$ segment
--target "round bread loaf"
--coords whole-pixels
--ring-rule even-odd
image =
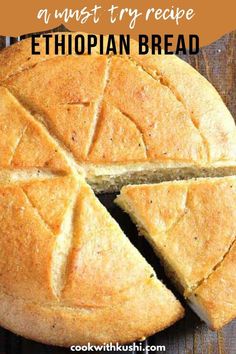
[[[128,342],[148,336],[170,325],[183,316],[183,308],[173,295],[156,277],[153,270],[127,239],[117,224],[97,199],[81,175],[98,191],[114,190],[128,181],[148,181],[185,176],[235,173],[236,164],[235,126],[232,118],[219,96],[209,83],[190,67],[175,57],[151,56],[140,57],[135,54],[135,41],[131,56],[100,56],[95,52],[91,55],[75,56],[49,55],[31,56],[31,40],[25,40],[0,52],[0,324],[5,327],[23,336],[46,343],[68,346],[74,344],[113,342]]]

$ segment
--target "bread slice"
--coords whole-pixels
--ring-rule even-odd
[[[50,344],[66,346],[77,344],[113,342],[128,342],[148,336],[167,327],[182,317],[184,312],[182,307],[171,292],[157,279],[153,270],[125,236],[119,227],[95,196],[90,188],[83,180],[73,176],[53,176],[39,180],[31,179],[27,181],[18,180],[11,184],[1,184],[0,189],[0,306],[0,325],[16,333],[35,340]]]
[[[207,320],[208,325],[216,330],[236,316],[236,290],[234,282],[235,278],[233,270],[235,266],[236,197],[236,196],[236,177],[211,178],[183,181],[165,182],[160,184],[124,186],[115,202],[128,213],[138,226],[140,233],[145,235],[163,262],[167,272],[180,290],[193,306],[195,310],[198,305],[201,309],[201,317]]]
[[[197,176],[211,176],[236,174],[236,129],[234,120],[216,91],[211,84],[189,65],[175,56],[161,55],[137,55],[137,43],[133,41],[131,55],[113,56],[99,56],[95,47],[92,55],[50,56],[31,56],[30,51],[31,41],[28,39],[2,51],[0,55],[0,85],[8,88],[36,119],[43,121],[50,133],[60,141],[61,146],[72,154],[77,168],[83,169],[88,181],[96,191],[107,191],[118,190],[123,184],[151,182]]]

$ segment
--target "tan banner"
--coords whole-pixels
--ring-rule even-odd
[[[145,34],[149,35],[156,34],[163,36],[167,34],[173,35],[174,39],[177,35],[182,34],[187,38],[191,34],[198,34],[200,41],[200,46],[206,45],[214,41],[222,35],[235,29],[236,27],[236,0],[230,0],[219,1],[209,0],[171,0],[160,0],[156,1],[152,0],[141,1],[133,0],[103,1],[105,0],[89,1],[61,0],[54,1],[36,0],[32,1],[26,0],[19,1],[7,0],[1,3],[0,20],[0,35],[7,36],[17,36],[34,32],[45,31],[57,27],[62,24],[68,29],[72,31],[81,31],[90,33],[109,34],[130,34],[134,39],[140,34]]]

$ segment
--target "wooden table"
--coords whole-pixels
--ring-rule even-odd
[[[211,332],[186,305],[186,317],[170,328],[148,339],[144,344],[166,345],[166,353],[171,354],[236,354],[236,320],[218,332]],[[181,57],[193,66],[211,82],[218,90],[234,117],[236,116],[236,31],[226,35],[214,43],[206,47],[201,49],[199,55],[186,56]],[[166,278],[161,267],[149,246],[143,238],[137,238],[137,232],[135,226],[130,222],[129,218],[120,211],[112,202],[115,196],[110,194],[99,196],[100,199],[120,224],[128,236],[135,245],[154,267],[159,277],[176,293],[169,281]],[[12,334],[12,333],[0,328],[0,354],[43,354],[50,353],[55,354],[70,353],[69,349],[51,347],[30,341]],[[0,48],[5,47],[5,38],[0,36]]]

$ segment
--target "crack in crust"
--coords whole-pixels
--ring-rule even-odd
[[[72,173],[77,173],[78,169],[76,165],[76,161],[73,155],[69,150],[67,146],[56,137],[51,130],[45,119],[41,113],[36,112],[30,107],[21,101],[18,96],[13,93],[8,87],[7,89],[10,93],[17,101],[24,110],[29,114],[30,114],[32,120],[38,124],[40,124],[41,128],[43,128],[45,134],[49,135],[55,146],[59,147],[67,163],[70,168]]]
[[[50,308],[54,309],[61,309],[70,311],[70,310],[74,312],[74,311],[87,310],[89,311],[93,309],[104,308],[107,306],[105,305],[96,305],[98,306],[92,305],[87,305],[83,304],[82,306],[78,305],[75,306],[77,307],[69,306],[64,304],[59,302],[60,301],[54,302],[39,302],[32,300],[28,300],[20,297],[14,296],[6,291],[5,289],[1,288],[0,292],[0,296],[3,295],[11,298],[14,300],[23,301],[24,303],[31,304],[45,308],[50,309]]]
[[[93,132],[89,146],[87,154],[87,158],[90,155],[96,142],[100,125],[101,115],[101,109],[104,101],[104,97],[106,90],[106,88],[109,82],[110,68],[111,63],[110,58],[108,58],[104,76],[105,80],[104,81],[104,85],[102,93],[100,97],[97,102],[96,107],[94,121],[95,125],[94,126]]]
[[[223,255],[220,261],[215,264],[209,272],[209,274],[205,277],[204,277],[200,280],[193,286],[192,285],[191,289],[185,290],[184,294],[186,297],[192,294],[203,282],[207,281],[210,276],[218,269],[224,260],[227,255],[230,251],[236,241],[236,236],[231,242],[227,250]],[[173,230],[173,229],[184,217],[188,211],[188,210],[192,210],[188,207],[189,201],[189,188],[188,186],[186,193],[185,205],[184,210],[174,223],[164,232],[168,234]]]
[[[74,106],[78,105],[78,106],[82,105],[82,106],[86,107],[90,106],[91,103],[86,101],[79,101],[75,102],[69,102],[64,105],[68,105],[66,106],[70,105],[68,106]]]
[[[200,130],[197,122],[193,114],[187,107],[185,102],[178,91],[177,90],[166,77],[164,77],[162,73],[156,68],[154,74],[152,70],[148,71],[147,70],[144,66],[140,64],[130,56],[128,56],[128,60],[134,64],[135,66],[139,68],[151,78],[162,85],[168,88],[179,102],[181,103],[188,115],[193,125],[196,129],[201,138],[206,152],[208,162],[210,157],[209,150],[209,145],[207,140]]]
[[[50,127],[43,115],[42,112],[38,113],[33,108],[26,104],[21,101],[19,97],[8,88],[7,89],[11,94],[18,102],[21,106],[23,108],[30,114],[32,119],[36,122],[41,125],[44,130],[44,132],[48,134],[53,141],[56,146],[60,147],[67,162],[71,169],[71,172],[75,174],[79,173],[84,176],[84,171],[80,167],[75,159],[74,155],[64,143],[52,132]],[[144,144],[146,151],[147,157],[148,159],[148,149],[141,129],[130,115],[125,112],[121,111],[117,106],[113,106],[118,110],[135,124],[137,128],[142,135]],[[87,157],[90,155],[95,144],[97,137],[100,125],[100,118],[96,125],[96,135],[95,133],[92,144],[90,147],[90,151]],[[164,158],[161,154],[156,156],[160,158]],[[179,162],[186,161],[181,159],[178,159]]]
[[[4,77],[4,79],[0,81],[2,83],[7,80],[12,78],[17,75],[21,73],[29,70],[35,67],[39,64],[44,61],[51,60],[49,59],[45,59],[47,60],[43,60],[37,63],[32,64],[24,68],[24,67],[22,68],[21,66],[10,74]]]
[[[18,148],[21,142],[28,127],[27,123],[26,125],[22,131],[22,132],[16,143],[12,156],[9,162],[9,166],[11,166],[13,161]]]
[[[7,80],[21,73],[29,70],[37,66],[42,63],[58,59],[63,56],[56,56],[57,57],[45,58],[41,58],[38,62],[30,64],[27,64],[29,65],[25,67],[19,66],[18,69],[17,69],[8,75],[4,77],[4,79],[0,81],[2,83]],[[66,57],[70,55],[63,55],[64,56],[62,57]]]
[[[202,284],[208,280],[212,274],[213,274],[218,270],[228,254],[229,254],[231,250],[236,242],[236,236],[232,241],[227,250],[222,257],[220,261],[216,263],[214,267],[211,269],[209,274],[205,277],[197,282],[196,285],[189,290],[186,291],[184,295],[185,295],[186,298],[192,295],[201,285]]]
[[[136,127],[139,132],[140,132],[143,142],[145,148],[146,158],[148,158],[148,148],[145,140],[144,133],[143,133],[141,128],[137,123],[135,120],[136,119],[133,119],[131,115],[125,112],[116,106],[114,106],[118,111],[133,123]]]
[[[212,274],[220,267],[224,260],[231,250],[236,242],[236,235],[229,245],[227,249],[218,262],[214,265],[212,267],[209,272],[206,276],[199,280],[192,286],[183,291],[183,294],[186,298],[192,294],[203,282],[207,281]],[[145,222],[143,222],[142,217],[136,213],[132,212],[132,208],[130,202],[129,204],[129,198],[126,203],[118,204],[131,218],[136,225],[139,231],[140,235],[143,235],[151,241],[147,235],[149,234],[148,230],[145,225]],[[183,211],[170,226],[163,231],[164,234],[168,236],[171,231],[177,226],[189,211],[191,212],[191,208],[189,204],[190,194],[190,188],[188,185],[185,195],[185,199]],[[167,264],[163,260],[164,269],[165,267],[169,268]],[[174,283],[178,284],[178,281],[173,279]],[[155,248],[155,243],[153,243],[153,247]],[[158,253],[161,258],[161,253]],[[177,274],[174,275],[177,276]]]
[[[74,312],[75,311],[87,310],[104,309],[111,306],[105,304],[98,305],[90,304],[76,304],[76,306],[70,306],[60,297],[62,296],[57,297],[57,301],[53,302],[39,302],[32,300],[28,300],[21,297],[15,296],[9,293],[8,294],[6,290],[4,291],[2,287],[0,290],[0,295],[3,294],[10,297],[15,300],[23,301],[23,302],[32,304],[46,308],[50,308],[61,309],[70,311],[70,310]],[[132,283],[128,286],[116,292],[118,293],[116,294],[121,294],[125,293],[130,289],[137,286],[138,285],[142,285],[144,281],[137,281]],[[118,305],[130,300],[130,298],[126,298],[128,299],[121,299],[117,301],[116,300],[116,305]]]
[[[30,64],[28,62],[28,66],[24,67],[20,66],[14,71],[8,75],[3,78],[5,79],[1,80],[0,81],[0,82],[4,82],[4,81],[9,79],[25,71],[27,71],[37,66],[42,63],[50,61],[55,60],[62,57],[73,57],[78,58],[78,56],[91,56],[87,53],[79,54],[71,53],[73,54],[60,54],[55,56],[55,57],[46,58],[41,58],[38,62]],[[100,55],[99,51],[95,51],[91,54],[95,56],[100,56]],[[115,54],[110,54],[106,57],[110,58]],[[31,59],[29,56],[29,59],[26,59],[25,63],[27,63],[27,60]]]
[[[73,246],[73,240],[74,236],[73,227],[73,221],[75,209],[75,205],[79,194],[79,184],[72,200],[65,213],[64,218],[61,224],[60,231],[59,233],[54,233],[49,224],[45,220],[38,209],[33,202],[23,187],[21,188],[28,202],[39,217],[41,222],[42,222],[48,231],[56,237],[55,244],[54,248],[52,252],[52,259],[51,278],[52,290],[57,299],[60,299],[63,289],[66,284],[67,280],[67,271],[70,253]]]
[[[26,198],[28,202],[37,214],[39,217],[41,221],[49,232],[53,234],[53,232],[50,226],[44,219],[39,211],[29,197],[27,193],[24,189],[24,187],[22,187],[21,190],[23,191],[24,195]]]
[[[61,225],[61,229],[60,233],[57,237],[52,256],[52,269],[51,273],[53,289],[57,298],[60,299],[63,290],[66,285],[68,277],[68,273],[69,257],[73,248],[74,234],[74,219],[76,203],[80,191],[78,186],[73,198],[73,199],[68,207],[66,212],[64,216],[64,219]]]
[[[199,125],[190,109],[188,109],[186,103],[179,93],[176,88],[160,71],[157,67],[153,70],[147,66],[144,66],[136,61],[131,55],[122,55],[118,54],[116,57],[124,58],[128,58],[128,60],[132,61],[135,65],[141,68],[145,73],[164,86],[168,87],[176,98],[183,106],[187,112],[189,117],[191,120],[194,126],[198,132],[201,138],[208,162],[210,161],[210,148],[208,140],[200,130]],[[13,72],[6,76],[1,82],[3,82],[12,76],[36,66],[46,61],[49,61],[68,56],[68,54],[63,55],[61,54],[56,57],[52,57],[48,58],[46,57],[35,63],[31,64],[29,63],[30,57],[25,59],[24,65],[27,67],[18,66]],[[99,56],[99,51],[95,47],[91,55]],[[111,53],[112,54],[106,55],[109,60],[111,58],[115,55]],[[69,56],[78,57],[74,52]],[[87,56],[87,53],[83,53],[82,56]],[[90,149],[91,151],[91,146]]]
[[[128,60],[134,65],[139,68],[146,74],[155,81],[168,88],[172,93],[175,97],[178,102],[180,102],[190,119],[193,125],[197,131],[203,143],[208,161],[210,160],[209,145],[207,140],[200,130],[197,122],[191,111],[187,107],[185,102],[179,93],[176,89],[166,77],[156,68],[154,72],[152,70],[148,71],[148,69],[139,63],[132,57],[130,55],[128,56],[116,55],[124,60]],[[104,97],[109,79],[110,63],[113,55],[109,55],[108,58],[105,75],[105,80],[103,92],[97,102],[95,111],[94,128],[90,143],[87,149],[87,159],[92,151],[97,140],[100,127],[101,114],[101,108],[104,101]],[[28,67],[18,71],[12,74],[5,78],[2,82],[3,82],[11,76],[17,75],[17,74],[30,69],[44,62],[58,59],[58,57],[52,57],[54,58],[44,59]],[[148,150],[146,142],[142,131],[132,117],[124,112],[119,111],[134,123],[139,131],[141,133],[146,151],[146,157],[148,160]],[[49,128],[44,119],[43,118],[43,123],[46,128],[63,150],[69,152],[67,146],[60,141],[60,143],[58,140]],[[68,105],[82,105],[87,107],[92,103],[85,101],[78,101],[80,102],[66,103]],[[27,109],[24,105],[20,102],[23,108]],[[74,163],[76,163],[76,160],[73,155]],[[63,55],[64,58],[68,55]],[[32,115],[34,113],[28,112]],[[7,89],[11,92],[12,94],[11,90]],[[115,107],[119,110],[121,109]]]
[[[185,204],[183,212],[179,215],[179,216],[172,224],[168,229],[166,229],[165,233],[168,234],[173,230],[175,226],[177,226],[187,213],[190,209],[189,207],[188,209],[189,192],[189,188],[188,188],[185,194]]]

